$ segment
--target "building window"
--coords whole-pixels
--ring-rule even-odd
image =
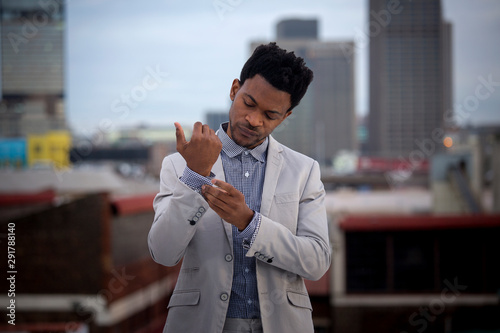
[[[445,281],[453,282],[456,278],[459,284],[467,286],[465,292],[476,293],[497,293],[500,288],[500,271],[498,267],[498,253],[500,253],[499,228],[482,229],[432,230],[416,231],[383,231],[372,232],[356,231],[346,232],[346,269],[347,293],[354,293],[366,292],[387,293],[441,292],[446,285]]]

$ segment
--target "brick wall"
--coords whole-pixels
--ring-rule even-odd
[[[151,208],[151,211],[130,215],[114,216],[112,220],[112,257],[114,266],[126,265],[145,258],[150,258],[150,254],[147,242],[147,237],[153,221],[154,213]]]
[[[107,194],[93,194],[57,207],[54,207],[9,221],[15,223],[16,239],[16,291],[25,294],[43,294],[94,293],[102,288],[104,271],[111,269],[110,216]],[[7,290],[7,280],[0,280],[0,289]],[[2,222],[2,230],[7,230],[7,222]],[[2,246],[7,247],[3,241]]]
[[[180,265],[170,268],[155,263],[150,256],[147,244],[147,235],[153,220],[152,210],[124,215],[112,215],[112,206],[107,194],[91,194],[56,207],[49,207],[26,214],[22,217],[0,221],[1,233],[7,233],[8,222],[15,223],[16,239],[16,295],[37,294],[67,294],[99,295],[105,298],[109,307],[118,300],[170,276],[171,289],[174,286]],[[166,294],[154,303],[139,309],[128,318],[109,326],[103,327],[97,326],[89,312],[72,309],[60,312],[38,310],[34,311],[17,311],[16,329],[35,332],[47,330],[41,327],[55,324],[64,326],[70,323],[82,323],[88,326],[90,332],[100,333],[122,331],[161,331],[166,315],[170,295]],[[0,279],[0,289],[8,290],[8,280]],[[13,328],[0,323],[0,331]],[[2,241],[0,245],[6,254],[7,243]],[[5,311],[0,310],[2,316]]]

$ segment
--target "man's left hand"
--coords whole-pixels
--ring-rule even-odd
[[[220,180],[215,179],[211,182],[218,187],[204,185],[202,189],[202,193],[209,205],[221,218],[227,222],[236,226],[239,231],[243,231],[253,218],[254,212],[247,205],[243,194],[231,185]]]

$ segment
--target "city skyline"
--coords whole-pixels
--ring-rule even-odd
[[[254,40],[275,40],[275,24],[282,19],[293,18],[319,19],[319,37],[325,41],[339,41],[354,40],[356,44],[356,113],[364,116],[368,111],[368,32],[367,1],[339,1],[332,4],[325,1],[306,4],[296,1],[269,4],[241,1],[201,1],[188,6],[168,1],[143,4],[132,3],[126,6],[108,1],[74,1],[67,2],[67,65],[66,84],[67,90],[66,113],[69,124],[73,130],[86,134],[99,130],[138,124],[155,125],[170,125],[175,121],[188,124],[205,119],[205,113],[210,110],[229,110],[228,92],[231,81],[236,78],[249,53],[249,43]],[[496,33],[500,32],[500,3],[492,1],[457,1],[443,0],[443,17],[453,25],[453,105],[467,107],[481,79],[492,82],[491,94],[476,107],[462,122],[485,123],[500,122],[500,66],[495,57],[500,47],[492,42]]]
[[[354,90],[355,82],[354,70],[356,59],[345,56],[353,52],[354,45],[352,41],[334,42],[322,40],[317,33],[318,20],[300,20],[294,19],[280,21],[276,27],[277,33],[276,42],[283,48],[294,52],[298,56],[302,57],[314,73],[314,79],[308,89],[307,93],[293,112],[281,125],[274,130],[273,135],[279,142],[292,149],[313,158],[322,166],[331,165],[333,158],[342,150],[357,151],[356,123]],[[252,41],[252,49],[270,41]]]

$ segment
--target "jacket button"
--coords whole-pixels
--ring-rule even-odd
[[[223,301],[227,301],[228,299],[229,298],[227,293],[223,293],[220,295],[220,299]]]
[[[233,258],[231,254],[226,254],[225,256],[225,260],[228,262],[230,262]]]

